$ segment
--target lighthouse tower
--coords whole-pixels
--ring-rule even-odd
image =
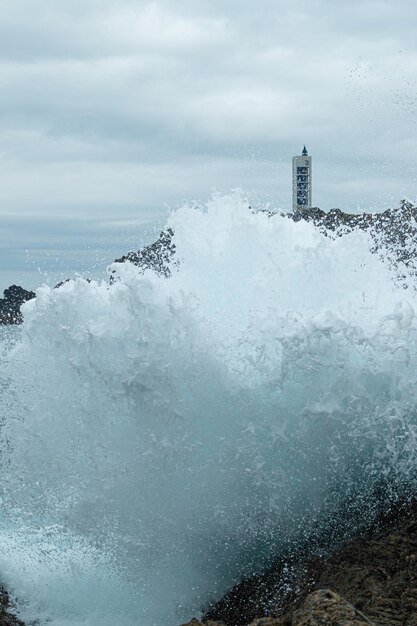
[[[312,160],[307,151],[306,147],[304,146],[301,156],[293,156],[293,212],[312,207]]]

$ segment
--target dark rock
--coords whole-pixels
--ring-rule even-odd
[[[115,260],[115,263],[123,263],[128,261],[139,267],[143,270],[150,269],[163,276],[168,277],[172,274],[170,267],[174,259],[176,247],[172,240],[174,233],[171,228],[167,228],[166,231],[161,231],[160,235],[157,241],[143,248],[136,252],[130,252],[122,257]]]
[[[299,607],[294,609],[286,614],[278,617],[263,617],[253,620],[249,626],[374,626],[373,622],[369,620],[367,616],[338,594],[329,589],[319,589],[307,595]],[[194,619],[184,626],[222,626],[225,622],[215,621],[210,621],[202,622]]]
[[[13,285],[3,291],[4,298],[0,300],[0,325],[12,325],[21,324],[23,321],[23,316],[21,312],[21,307],[23,303],[36,297],[36,292],[24,290],[21,286]],[[74,279],[67,279],[55,285],[54,289],[60,288],[62,285]],[[86,282],[92,282],[87,277]]]
[[[347,214],[336,208],[326,213],[318,208],[302,209],[290,214],[290,218],[297,222],[302,220],[311,222],[325,234],[329,236],[341,236],[358,229],[369,232],[373,243],[371,251],[380,255],[394,268],[400,281],[404,280],[406,276],[417,276],[417,207],[403,199],[397,209],[388,209],[381,213]]]
[[[328,626],[341,625],[348,626],[373,626],[371,621],[360,611],[338,594],[329,589],[320,589],[309,594],[305,599],[301,607],[294,611],[292,616],[291,623],[297,626],[317,626],[315,625]],[[260,626],[258,619],[258,623],[251,626]]]
[[[60,282],[54,286],[54,289],[58,289],[64,285],[75,280],[74,278],[69,278]],[[84,280],[88,283],[91,283],[91,279],[87,278],[82,279]]]
[[[23,622],[16,617],[13,613],[13,608],[11,605],[7,591],[2,587],[0,587],[0,626],[25,626]]]
[[[367,623],[379,626],[417,626],[417,502],[406,506],[403,502],[398,508],[396,517],[392,514],[383,519],[372,534],[366,534],[349,542],[326,557],[299,555],[292,561],[280,560],[269,571],[242,582],[206,612],[204,619],[215,621],[223,621],[229,626],[239,626],[251,623],[255,626],[277,626],[351,624]]]
[[[326,561],[318,575],[316,585],[330,585],[369,617],[374,623],[395,626],[417,624],[417,520],[413,519],[385,537],[371,540],[358,540],[350,544]]]
[[[3,291],[4,298],[0,300],[0,325],[20,324],[23,320],[23,317],[20,308],[23,303],[35,297],[35,293],[32,291],[28,291],[19,286],[13,285]]]

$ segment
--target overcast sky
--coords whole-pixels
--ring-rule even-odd
[[[80,271],[94,259],[100,263],[128,250],[163,222],[169,210],[186,201],[202,201],[215,189],[224,193],[237,186],[278,208],[291,208],[291,158],[306,144],[313,159],[313,204],[326,209],[337,206],[347,210],[383,209],[397,204],[402,197],[417,199],[416,135],[417,131],[417,3],[413,0],[287,0],[9,0],[0,1],[0,288],[8,285],[11,276],[27,272],[32,286],[45,271]]]

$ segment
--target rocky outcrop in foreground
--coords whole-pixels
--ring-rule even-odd
[[[0,586],[0,626],[24,626],[24,623],[17,618],[13,613],[10,604],[8,593]]]
[[[325,558],[318,556],[288,564],[282,560],[265,573],[241,582],[217,603],[209,608],[201,621],[194,619],[182,626],[417,626],[417,501],[409,505],[401,505],[395,510],[391,510],[377,533],[354,539]],[[7,593],[0,587],[0,626],[25,626],[12,612]]]
[[[368,624],[376,626],[417,626],[417,504],[415,503],[392,513],[398,518],[395,525],[391,515],[389,526],[375,534],[353,540],[327,557],[310,557],[307,561],[289,564],[282,561],[266,572],[240,583],[220,601],[207,610],[202,623],[208,626],[223,624],[230,626],[292,626],[335,625],[356,626]],[[201,623],[193,620],[192,625],[197,626]]]
[[[299,608],[281,618],[267,617],[258,618],[251,622],[250,626],[349,626],[375,626],[362,612],[357,609],[338,594],[329,589],[320,589],[308,595]],[[195,619],[183,626],[224,626],[224,622],[210,621],[202,622]]]

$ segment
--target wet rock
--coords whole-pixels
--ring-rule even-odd
[[[400,503],[396,510],[392,509],[361,536],[333,550],[328,556],[314,556],[315,546],[297,554],[292,561],[281,559],[268,571],[242,582],[206,611],[205,619],[223,621],[229,626],[243,626],[249,623],[253,626],[304,626],[340,624],[347,626],[371,624],[375,626],[417,626],[417,502],[409,504]]]
[[[395,532],[384,537],[367,541],[359,540],[351,543],[326,561],[317,579],[317,585],[330,585],[366,614],[372,622],[382,625],[400,625],[409,626],[417,624],[417,563],[415,557],[417,550],[417,523],[413,521],[405,524]]]
[[[293,613],[291,622],[293,626],[334,626],[338,625],[343,626],[368,626],[373,623],[362,613],[338,594],[329,589],[320,589],[308,595],[300,608]]]
[[[376,626],[369,618],[337,593],[329,589],[319,589],[307,595],[300,606],[279,617],[264,617],[258,618],[252,621],[249,626]],[[187,626],[220,626],[224,622],[217,622],[209,621],[201,622],[193,619]]]
[[[23,317],[20,309],[23,303],[35,297],[35,293],[32,291],[28,291],[17,285],[13,285],[3,291],[3,299],[0,299],[0,325],[6,325],[21,324]]]
[[[252,622],[251,622],[250,626],[285,626],[286,622],[285,618],[284,618],[265,617],[256,619]],[[288,626],[289,626],[289,622],[288,621]]]
[[[369,232],[373,243],[371,250],[382,257],[395,268],[399,280],[403,281],[410,274],[417,275],[417,207],[403,199],[398,208],[390,209],[380,213],[349,214],[335,208],[326,213],[318,208],[306,208],[289,214],[290,218],[297,222],[302,220],[311,222],[326,235],[341,236],[358,229]]]
[[[158,240],[147,246],[135,252],[130,252],[113,262],[118,263],[130,262],[139,267],[143,270],[150,269],[163,276],[167,277],[171,275],[171,267],[175,263],[174,259],[175,255],[176,247],[173,241],[174,231],[169,227],[165,231],[161,231]]]
[[[11,607],[8,593],[4,588],[0,587],[0,626],[25,626],[23,622],[16,617],[13,613],[13,607]]]

